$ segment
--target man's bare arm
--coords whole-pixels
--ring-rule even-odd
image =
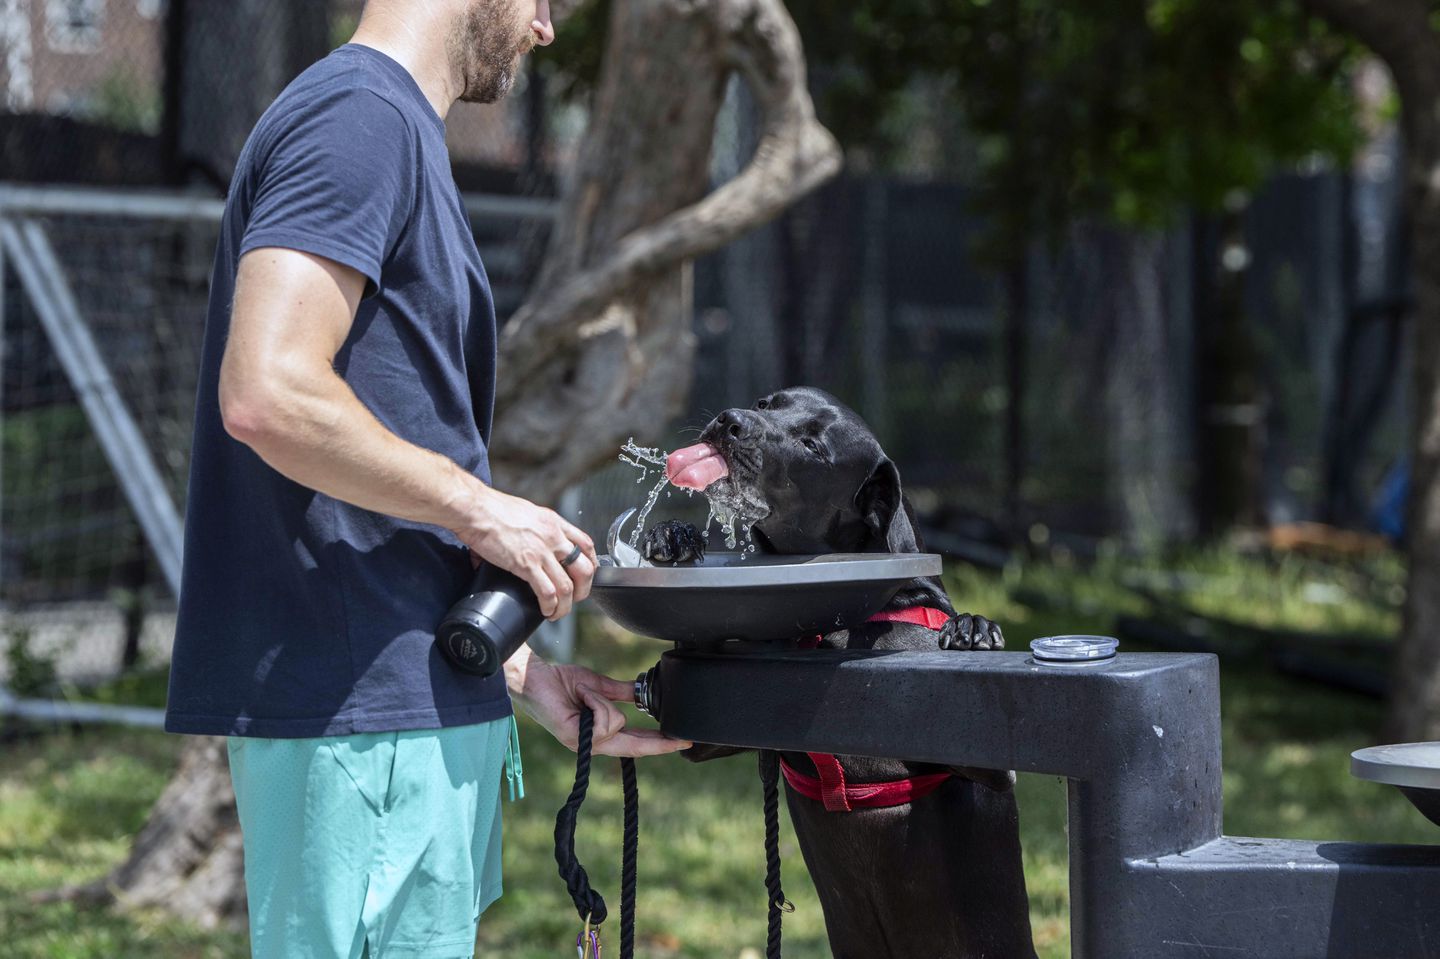
[[[278,471],[302,485],[369,510],[449,528],[485,560],[511,570],[530,582],[550,618],[559,618],[588,593],[596,562],[591,538],[552,511],[493,490],[443,456],[408,443],[385,428],[334,370],[333,361],[350,331],[365,281],[358,272],[323,258],[287,249],[261,248],[240,259],[229,334],[221,366],[219,398],[225,428]],[[552,666],[522,647],[505,666],[507,684],[521,706],[573,749],[582,704],[596,711],[596,752],[632,756],[672,752],[690,745],[652,730],[630,730],[612,701],[633,698],[628,685],[578,666]],[[579,544],[584,553],[566,568],[558,560]]]
[[[334,359],[349,333],[366,282],[360,272],[323,258],[288,249],[262,247],[240,258],[229,334],[220,371],[219,401],[225,429],[279,472],[298,483],[365,509],[450,529],[480,557],[514,572],[531,583],[547,616],[556,620],[587,595],[596,562],[591,538],[552,511],[492,489],[447,458],[401,439],[381,424],[334,370]],[[567,568],[559,565],[574,543],[581,546],[584,554]]]

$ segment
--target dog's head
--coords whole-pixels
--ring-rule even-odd
[[[814,388],[797,386],[760,398],[750,409],[727,409],[709,423],[696,445],[672,454],[668,472],[675,484],[703,490],[710,501],[760,532],[778,553],[871,552],[914,552],[921,549],[903,497],[898,470],[860,417],[829,394]]]

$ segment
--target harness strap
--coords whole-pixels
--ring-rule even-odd
[[[813,799],[820,799],[828,812],[851,812],[851,788],[847,783],[843,768],[834,754],[806,753],[815,765],[820,778],[803,777],[813,783],[813,794],[802,788],[801,792]],[[781,768],[786,780],[794,786],[797,773],[781,758]]]
[[[940,772],[887,782],[846,785],[842,782],[838,794],[831,791],[831,786],[822,778],[811,777],[795,769],[781,758],[781,771],[787,783],[798,792],[809,799],[823,802],[827,811],[850,811],[854,808],[881,808],[904,804],[923,797],[936,790],[953,775],[949,772]],[[832,761],[839,765],[833,756],[826,756]]]
[[[880,783],[848,784],[840,761],[832,754],[806,753],[816,767],[818,778],[799,772],[781,758],[780,767],[786,782],[798,792],[810,799],[822,802],[827,812],[848,812],[857,807],[875,808],[902,805],[929,794],[951,777],[952,773],[944,772]],[[878,612],[868,622],[897,622],[923,626],[938,631],[948,623],[950,616],[942,610],[932,607],[911,607],[906,609]],[[820,635],[798,639],[797,644],[801,649],[816,649],[824,638]]]
[[[898,622],[924,626],[935,631],[941,630],[951,617],[942,610],[932,607],[911,607],[906,609],[879,612],[869,618],[868,622]]]

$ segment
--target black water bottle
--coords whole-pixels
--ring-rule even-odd
[[[544,618],[531,586],[513,574],[497,566],[483,563],[478,569],[466,595],[453,605],[437,627],[435,643],[444,657],[457,669],[482,677],[494,675],[540,625]]]

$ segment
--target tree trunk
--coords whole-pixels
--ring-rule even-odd
[[[534,294],[505,328],[501,338],[498,399],[490,463],[497,485],[541,502],[553,502],[562,490],[614,455],[629,435],[654,436],[678,411],[690,384],[694,347],[689,320],[689,262],[772,217],[839,170],[840,153],[831,136],[816,122],[805,80],[799,37],[780,0],[648,0],[614,4],[603,73],[595,97],[592,118]],[[732,71],[745,78],[760,112],[761,135],[752,159],[734,178],[707,195],[715,119]]]
[[[243,883],[241,838],[233,789],[228,772],[225,741],[222,737],[191,737],[182,751],[178,770],[157,801],[148,820],[136,838],[127,860],[105,877],[95,882],[33,894],[30,901],[39,903],[66,900],[95,905],[116,902],[124,907],[160,907],[206,928],[244,926],[247,902]]]
[[[1434,265],[1440,262],[1440,38],[1432,27],[1427,0],[1307,0],[1313,10],[1367,45],[1389,67],[1401,99],[1415,300],[1412,380],[1411,487],[1406,526],[1408,581],[1401,638],[1396,658],[1385,735],[1392,741],[1440,740],[1440,276]]]
[[[1386,734],[1391,741],[1440,741],[1440,278],[1433,265],[1440,262],[1440,150],[1423,155],[1412,147],[1406,161],[1412,199],[1415,303],[1412,380],[1411,488],[1406,527],[1408,578],[1402,630],[1391,686]],[[1428,125],[1440,126],[1440,95],[1424,106]],[[1430,140],[1440,142],[1440,131],[1431,131]]]
[[[1244,201],[1228,204],[1224,214],[1194,233],[1206,248],[1197,250],[1197,262],[1204,266],[1195,275],[1197,313],[1195,325],[1200,473],[1196,491],[1200,533],[1207,538],[1218,538],[1238,528],[1252,527],[1262,522],[1262,433],[1265,421],[1260,362],[1244,303],[1248,254],[1227,263],[1226,251],[1244,249]]]
[[[553,502],[560,492],[616,453],[627,436],[651,437],[678,413],[690,380],[693,350],[689,319],[689,261],[772,217],[839,170],[840,149],[813,117],[798,34],[780,0],[623,0],[614,4],[605,61],[590,124],[533,295],[502,330],[498,396],[491,460],[497,486],[541,502]],[[125,863],[99,882],[43,894],[43,898],[159,906],[205,926],[244,924],[245,906],[239,829],[221,738],[199,736],[186,745],[177,774],[158,801]],[[760,106],[764,130],[750,163],[726,184],[707,194],[715,116],[731,71],[743,74]],[[558,21],[568,4],[554,5]]]

